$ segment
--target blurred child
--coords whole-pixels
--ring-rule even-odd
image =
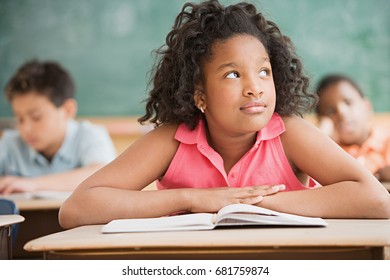
[[[360,162],[381,181],[390,181],[390,126],[376,125],[372,125],[372,105],[355,82],[348,77],[341,75],[330,75],[325,77],[319,82],[317,90],[319,101],[317,109],[319,124],[320,129],[333,138],[345,150]]]
[[[72,190],[85,179],[104,165],[114,159],[115,155],[114,147],[106,130],[87,122],[76,122],[74,118],[77,110],[77,105],[74,96],[74,84],[68,72],[55,62],[41,62],[34,60],[22,65],[8,83],[5,88],[6,97],[10,101],[16,120],[17,130],[5,130],[0,141],[0,194],[7,194],[17,192],[31,192],[41,190]]]
[[[308,79],[303,73],[302,65],[289,38],[282,34],[274,22],[269,21],[251,4],[244,2],[225,7],[217,1],[207,1],[199,4],[189,3],[184,5],[166,39],[166,45],[159,50],[160,58],[154,71],[152,87],[146,106],[146,114],[139,120],[153,122],[157,127],[139,139],[115,160],[84,181],[62,205],[59,216],[61,225],[66,228],[89,224],[99,224],[122,218],[158,217],[180,212],[216,212],[228,204],[243,203],[261,206],[279,211],[310,216],[341,218],[390,218],[390,195],[372,175],[331,140],[312,125],[298,116],[308,108],[315,96],[308,92]],[[159,189],[154,191],[141,191],[149,184],[156,180]],[[324,187],[313,187],[311,177]]]

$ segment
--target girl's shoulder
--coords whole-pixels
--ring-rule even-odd
[[[286,130],[291,127],[299,126],[303,126],[307,125],[312,126],[309,122],[301,117],[294,115],[290,115],[292,116],[281,116],[281,117],[286,128]]]
[[[313,124],[306,120],[301,117],[297,116],[293,115],[295,116],[282,116],[282,119],[285,127],[285,131],[281,136],[282,139],[300,139],[305,138],[314,133],[314,134],[318,134],[319,132],[318,128],[316,128]]]
[[[172,158],[176,152],[179,146],[179,141],[175,140],[175,135],[179,125],[171,124],[164,124],[150,131],[136,140],[125,152],[125,155],[129,155],[132,159],[134,154],[140,154],[141,150],[141,157],[148,157],[148,155],[153,155],[154,161],[161,161]]]
[[[177,124],[164,124],[160,126],[159,126],[145,134],[142,138],[153,141],[164,142],[176,141],[175,139],[175,135],[178,129],[179,125]]]
[[[171,135],[176,133],[177,130],[180,125],[181,124],[163,124],[159,126],[150,131],[152,133],[167,134]]]

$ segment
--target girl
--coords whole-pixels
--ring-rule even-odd
[[[307,92],[308,80],[303,74],[302,66],[288,37],[282,35],[277,26],[263,17],[253,5],[244,2],[224,8],[217,0],[196,4],[187,3],[177,17],[172,31],[168,34],[165,47],[160,49],[161,60],[156,64],[153,80],[153,87],[147,100],[146,113],[139,121],[152,121],[157,127],[137,141],[115,160],[84,181],[60,209],[60,223],[65,229],[87,224],[106,223],[114,219],[125,218],[158,217],[183,211],[194,212],[215,212],[224,206],[235,203],[247,203],[294,214],[330,218],[390,218],[390,196],[377,180],[351,157],[318,130],[298,116],[312,104],[315,97]],[[159,191],[140,191],[156,179]],[[323,186],[314,188],[312,177]]]

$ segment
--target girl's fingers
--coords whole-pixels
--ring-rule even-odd
[[[243,189],[243,192],[240,192],[240,196],[255,197],[260,195],[265,196],[263,195],[268,195],[272,194],[285,190],[285,185],[275,185],[273,186],[261,186],[251,187]]]
[[[267,194],[277,193],[277,192],[285,190],[285,185],[281,184],[279,185],[270,186],[270,188],[266,189]]]
[[[238,200],[238,203],[245,204],[255,204],[260,202],[261,200],[262,202],[263,196],[255,196],[257,197],[242,198]]]

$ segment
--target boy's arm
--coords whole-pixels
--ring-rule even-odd
[[[7,154],[7,146],[6,142],[4,138],[4,134],[0,131],[0,179],[1,181],[1,176],[3,176],[5,175],[5,171]]]
[[[101,163],[91,163],[93,164],[76,169],[66,172],[56,174],[52,174],[31,179],[35,184],[37,186],[36,190],[62,190],[73,191],[81,182],[105,165]]]
[[[47,175],[34,178],[29,178],[13,176],[6,176],[0,179],[0,193],[4,194],[4,195],[17,192],[30,192],[42,190],[65,191],[73,191],[80,183],[99,169],[104,165],[99,163],[95,163],[84,167],[65,172],[54,174]]]
[[[384,153],[385,160],[387,164],[387,165],[380,169],[378,171],[375,175],[377,177],[379,181],[386,182],[390,182],[390,137],[389,134],[387,140],[386,138]],[[385,129],[388,131],[390,131],[390,127],[387,127],[383,129]]]
[[[17,192],[30,192],[42,190],[67,191],[73,191],[81,182],[94,173],[103,166],[115,158],[115,150],[110,137],[105,129],[85,123],[80,125],[81,132],[75,140],[77,145],[70,148],[78,152],[73,153],[75,162],[77,162],[82,166],[72,170],[51,174],[44,175],[32,178],[30,177],[6,176],[0,179],[0,194],[7,194]],[[5,163],[2,159],[5,155],[6,148],[3,149],[2,145],[6,145],[6,141],[0,140],[0,172]]]
[[[375,175],[378,179],[379,181],[384,182],[390,182],[390,166],[386,166],[382,168],[378,170],[378,171]]]
[[[258,205],[278,211],[308,216],[317,216],[327,218],[390,218],[390,195],[374,176],[336,144],[308,123],[296,117],[284,119],[286,127],[286,132],[281,137],[285,152],[291,164],[320,183],[323,187],[307,190],[278,193],[272,196],[266,196]]]
[[[333,140],[337,142],[338,140],[337,134],[335,129],[335,125],[331,118],[330,118],[326,116],[319,116],[318,119],[317,127],[326,135],[333,139]]]

